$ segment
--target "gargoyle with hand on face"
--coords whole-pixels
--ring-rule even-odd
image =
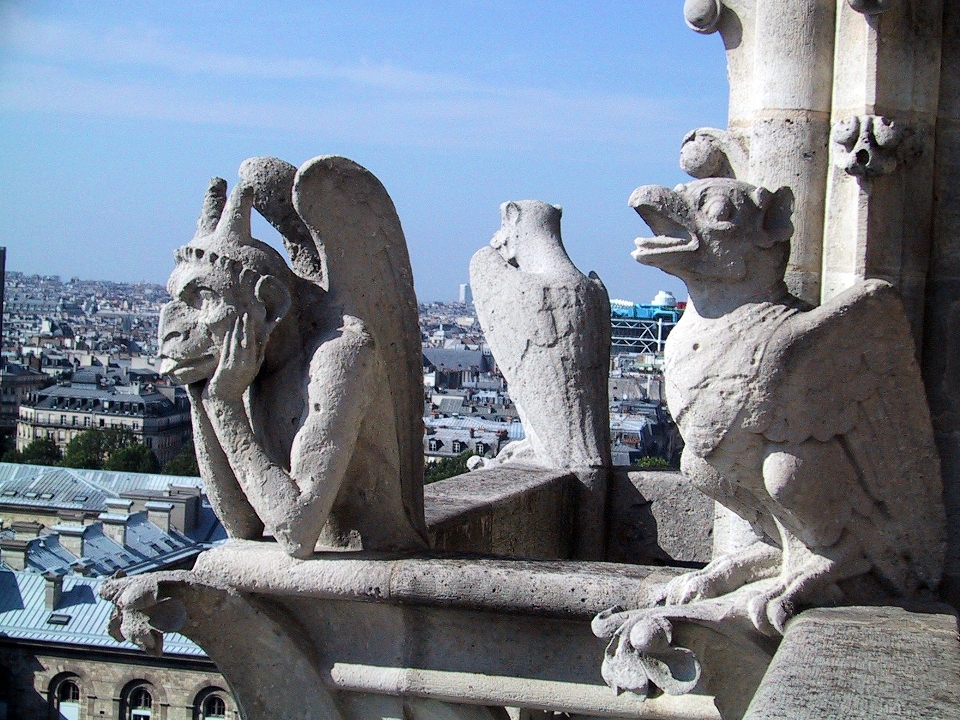
[[[227,199],[225,180],[212,180],[194,239],[176,252],[177,265],[167,285],[173,299],[163,310],[160,323],[162,371],[189,386],[198,458],[211,501],[231,538],[259,539],[265,528],[291,556],[309,558],[319,540],[322,547],[391,550],[423,548],[426,544],[422,510],[421,425],[418,388],[419,350],[416,314],[405,244],[389,197],[372,174],[345,158],[325,157],[308,162],[300,169],[271,158],[250,159],[241,169],[242,180]],[[251,237],[250,214],[254,204],[282,232],[297,273],[275,249]],[[355,286],[372,248],[395,267],[377,288]]]

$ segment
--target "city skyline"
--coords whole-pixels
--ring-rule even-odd
[[[660,288],[685,296],[681,282],[631,261],[632,239],[647,229],[625,202],[637,184],[684,182],[676,161],[682,134],[700,125],[725,126],[727,88],[720,38],[698,36],[683,25],[682,3],[616,3],[558,11],[546,3],[465,2],[320,5],[290,9],[239,2],[226,17],[212,3],[153,5],[135,2],[106,6],[77,3],[23,2],[0,9],[0,189],[9,200],[0,224],[0,244],[7,245],[9,269],[71,278],[164,283],[173,265],[172,250],[190,239],[208,177],[217,174],[234,183],[239,162],[252,155],[275,155],[297,164],[317,154],[343,154],[365,165],[381,179],[397,205],[409,245],[418,295],[424,301],[453,299],[467,276],[469,257],[497,231],[501,201],[535,198],[564,206],[563,236],[572,259],[584,271],[596,270],[612,295],[647,303]],[[276,233],[258,218],[254,235],[276,244]]]

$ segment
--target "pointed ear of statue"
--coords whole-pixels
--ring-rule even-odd
[[[211,179],[204,197],[201,213],[198,219],[195,238],[207,236],[214,232],[218,224],[226,204],[226,196],[227,182],[223,178],[215,177]]]
[[[266,320],[270,323],[277,323],[284,317],[291,305],[291,297],[289,291],[278,279],[271,275],[264,275],[258,281],[255,288],[256,298],[264,305],[266,312]]]
[[[502,204],[501,209],[502,219],[504,224],[517,224],[521,213],[521,209],[517,203],[510,201]]]
[[[754,243],[761,248],[769,248],[780,242],[789,242],[794,230],[792,219],[794,197],[791,187],[783,186],[773,193],[761,187],[755,188],[751,195],[756,203],[762,215],[762,226],[763,232],[757,234]]]

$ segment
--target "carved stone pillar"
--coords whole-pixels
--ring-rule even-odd
[[[943,4],[943,33],[934,176],[933,235],[926,289],[926,310],[924,327],[923,370],[943,472],[949,537],[943,596],[956,605],[960,598],[960,0],[946,0]]]
[[[759,2],[756,8],[755,51],[753,81],[753,121],[748,182],[774,190],[783,185],[792,186],[796,199],[793,221],[796,227],[785,281],[793,294],[815,304],[819,301],[823,220],[831,98],[830,91],[834,50],[834,19],[836,4],[834,0],[785,0],[781,2]]]
[[[838,6],[833,86],[831,152],[826,200],[821,301],[827,300],[865,278],[880,278],[895,284],[902,295],[919,352],[923,322],[924,292],[929,255],[933,195],[934,137],[939,92],[942,1],[932,0],[921,3],[890,3],[887,10],[872,15],[843,1]]]

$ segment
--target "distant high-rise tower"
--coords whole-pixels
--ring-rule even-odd
[[[468,284],[460,284],[459,289],[459,303],[469,304],[473,303],[473,297],[470,285]]]
[[[3,321],[4,296],[5,280],[5,263],[6,247],[0,247],[0,347],[2,347]],[[0,355],[0,367],[3,367],[2,355]]]

